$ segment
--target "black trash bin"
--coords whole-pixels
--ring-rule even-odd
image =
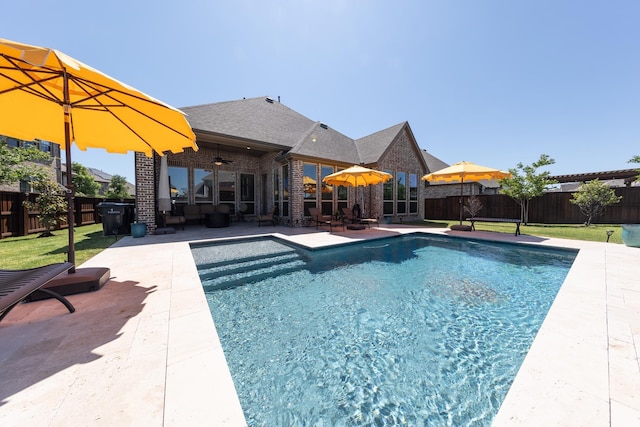
[[[131,223],[134,222],[134,204],[110,202],[102,202],[97,205],[102,220],[104,236],[121,235],[127,235],[131,233]]]

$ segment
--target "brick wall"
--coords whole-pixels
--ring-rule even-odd
[[[147,232],[152,233],[156,227],[156,217],[155,213],[156,199],[155,186],[154,159],[145,155],[144,153],[136,152],[134,157],[135,163],[136,202],[136,222],[143,222],[147,224]]]
[[[258,158],[241,153],[220,151],[219,156],[234,162],[214,167],[214,158],[219,154],[217,149],[200,149],[197,153],[189,148],[182,153],[167,155],[168,166],[189,167],[189,203],[194,204],[193,177],[193,168],[205,169],[217,171],[226,170],[237,172],[239,178],[239,173],[250,173],[255,175],[255,194],[256,212],[270,209],[274,202],[273,172],[276,167],[282,183],[282,167],[285,163],[276,160],[280,153],[274,152],[266,154]],[[406,128],[398,136],[378,164],[368,166],[379,170],[388,169],[395,175],[399,171],[406,173],[408,196],[409,174],[413,173],[418,176],[418,214],[393,215],[395,220],[406,220],[423,217],[425,191],[423,182],[419,179],[426,173],[420,161],[422,154]],[[157,178],[159,170],[159,157],[148,158],[141,153],[136,153],[136,187],[137,221],[147,223],[149,233],[156,229],[156,198]],[[289,202],[291,215],[289,219],[292,226],[304,225],[304,214],[303,159],[289,159]],[[351,207],[356,203],[361,203],[361,193],[365,196],[366,214],[381,218],[383,211],[383,185],[377,185],[364,188],[349,188],[347,205]],[[217,174],[214,173],[213,189],[217,188]],[[213,203],[218,204],[218,194],[214,191]],[[263,175],[266,175],[266,187],[263,192]],[[332,163],[321,162],[326,166]],[[409,207],[407,200],[407,213]]]
[[[412,138],[409,133],[406,127],[396,138],[385,155],[380,160],[376,169],[391,171],[395,179],[398,172],[406,172],[407,197],[409,197],[410,174],[416,174],[418,179],[418,210],[416,214],[409,214],[409,202],[407,199],[407,213],[401,215],[395,214],[395,205],[393,219],[396,220],[411,220],[423,218],[424,202],[424,183],[420,180],[426,172],[422,164],[420,159],[422,155],[417,145],[413,143]],[[372,200],[371,200],[373,212],[378,212],[381,217],[383,210],[383,185],[378,185],[372,195]],[[394,186],[394,198],[396,196]]]

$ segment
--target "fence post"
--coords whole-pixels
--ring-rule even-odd
[[[17,232],[18,236],[25,236],[29,234],[29,211],[24,205],[24,201],[26,201],[29,196],[28,194],[20,192],[18,195],[18,217]]]

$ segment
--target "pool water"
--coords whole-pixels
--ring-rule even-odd
[[[386,425],[489,426],[509,388],[577,253],[435,236],[410,235],[309,252],[274,239],[191,247],[244,413],[250,426],[355,426]]]

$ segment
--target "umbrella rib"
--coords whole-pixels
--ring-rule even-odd
[[[151,148],[153,148],[149,143],[132,128],[109,109],[109,107],[120,107],[129,109],[165,128],[188,139],[189,136],[153,117],[141,111],[126,104],[110,95],[111,91],[125,96],[137,99],[146,103],[169,109],[166,105],[141,96],[124,92],[112,87],[100,85],[71,75],[70,80],[74,81],[88,96],[78,101],[72,103],[72,108],[78,108],[98,111],[102,110],[110,114],[137,136]],[[107,104],[102,102],[98,97],[103,96],[113,101],[115,104]],[[81,104],[93,99],[98,105],[83,105]],[[92,94],[90,88],[99,93]]]
[[[18,85],[17,87],[11,88],[1,92],[0,95],[15,90],[23,90],[47,100],[60,104],[62,104],[62,100],[58,98],[48,89],[41,84],[53,80],[62,76],[60,72],[55,71],[45,67],[41,67],[43,70],[34,71],[33,73],[26,70],[16,64],[17,61],[24,62],[8,56],[2,55],[9,63],[13,65],[13,68],[5,67],[1,67],[1,69],[12,70],[18,69],[22,74],[31,80],[31,83],[24,83],[11,77],[7,74],[3,73],[2,76]],[[51,74],[47,79],[35,79],[33,75],[31,75],[36,73],[41,74]],[[39,86],[46,94],[34,89],[33,86]]]

